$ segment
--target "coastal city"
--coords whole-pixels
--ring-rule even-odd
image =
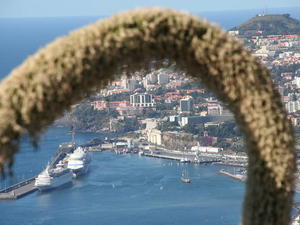
[[[152,213],[155,215],[164,208],[159,200],[167,196],[171,199],[171,203],[164,205],[167,210],[185,216],[181,211],[185,208],[206,216],[205,206],[212,198],[211,215],[207,220],[199,219],[208,225],[215,217],[225,225],[241,219],[236,216],[241,213],[241,198],[244,194],[244,185],[247,181],[248,158],[243,134],[240,130],[232,112],[203,84],[180,68],[180,66],[168,59],[158,60],[152,59],[144,70],[129,72],[125,68],[104,89],[98,90],[80,102],[71,106],[71,110],[66,112],[49,127],[45,135],[41,139],[41,148],[53,149],[44,154],[39,165],[30,170],[22,164],[16,170],[26,173],[20,178],[9,178],[0,184],[0,203],[16,202],[20,209],[26,208],[26,202],[34,201],[38,211],[47,210],[52,206],[58,207],[57,211],[64,210],[58,218],[63,219],[68,215],[84,212],[86,202],[91,205],[90,214],[92,225],[96,221],[95,210],[100,208],[104,222],[98,224],[119,224],[120,220],[115,220],[115,214],[132,222],[136,220],[135,215],[142,221]],[[296,173],[295,192],[297,196],[300,191],[300,23],[289,14],[269,14],[261,13],[226,31],[231,36],[238,39],[253,56],[268,69],[287,113],[287,118],[293,126],[296,140],[295,146],[298,169]],[[299,198],[295,197],[290,225],[300,225],[300,205]],[[232,216],[227,221],[220,215],[215,216],[216,211],[230,206],[233,201],[233,212],[221,212]],[[22,149],[15,158],[21,161],[27,158],[34,166],[36,159],[30,155],[26,156]],[[25,135],[21,148],[30,149],[35,142]],[[50,216],[31,224],[50,224],[58,219]],[[51,199],[51,194],[56,195],[57,199],[61,200],[67,192],[71,196],[62,201],[61,205]],[[225,196],[224,205],[212,206],[226,194],[232,195],[227,202]],[[73,198],[83,204],[66,206]],[[196,194],[205,193],[205,197],[196,199]],[[184,220],[168,224],[183,224]],[[143,200],[151,202],[147,204],[139,204]],[[220,183],[215,182],[216,177],[221,179]],[[178,203],[175,196],[184,203]],[[192,194],[184,196],[189,190]],[[118,171],[120,175],[116,175],[113,171]],[[198,208],[194,206],[198,204],[203,204]],[[174,187],[180,188],[177,193]],[[206,185],[198,185],[200,181]],[[166,172],[166,176],[160,175]]]
[[[121,136],[131,137],[135,140],[148,142],[149,148],[166,148],[170,151],[187,151],[231,154],[244,156],[245,152],[242,135],[234,120],[232,113],[209,91],[182,71],[178,71],[175,64],[169,64],[164,68],[150,68],[150,71],[140,71],[130,74],[119,74],[117,79],[104,89],[89,97],[81,103],[73,106],[73,110],[55,123],[59,126],[70,126],[77,131],[107,133],[115,133]],[[261,30],[243,30],[243,27],[238,30],[230,30],[228,33],[242,40],[246,46],[270,71],[276,88],[280,93],[290,121],[294,125],[296,137],[299,133],[300,121],[300,52],[300,35],[292,34],[263,35]],[[261,15],[257,15],[254,19],[268,17]],[[278,17],[289,18],[289,15],[278,15]]]

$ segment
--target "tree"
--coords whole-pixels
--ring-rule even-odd
[[[186,124],[185,126],[183,126],[182,130],[186,132],[187,133],[197,134],[198,132],[198,130],[197,130],[195,125],[190,123]]]

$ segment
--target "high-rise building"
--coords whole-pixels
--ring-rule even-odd
[[[164,73],[159,73],[157,77],[158,79],[158,84],[163,85],[168,83],[169,81],[169,75]]]
[[[285,106],[288,113],[294,113],[300,110],[300,101],[290,101],[286,103]]]
[[[180,106],[179,108],[180,112],[189,112],[193,111],[194,106],[193,103],[193,98],[189,96],[190,97],[185,98],[180,100]]]

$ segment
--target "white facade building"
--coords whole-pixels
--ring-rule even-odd
[[[290,101],[286,103],[285,106],[288,113],[294,113],[300,110],[300,101]]]
[[[162,143],[162,133],[161,131],[156,129],[153,129],[149,131],[148,134],[148,142],[159,145],[163,144]]]
[[[300,77],[298,76],[296,76],[293,81],[294,84],[299,88],[300,88]]]
[[[130,104],[135,107],[152,107],[154,106],[154,102],[153,98],[151,94],[143,94],[137,93],[130,96]]]
[[[158,124],[157,119],[152,118],[149,118],[145,119],[146,126],[146,130],[148,130],[155,129],[156,128]]]
[[[191,151],[197,152],[212,153],[218,153],[223,150],[222,148],[207,146],[193,146],[192,148],[191,146]]]

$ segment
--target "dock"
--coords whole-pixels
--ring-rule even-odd
[[[226,161],[221,161],[213,163],[216,165],[225,166],[238,167],[245,168],[247,167],[247,163],[243,162],[236,162],[228,161],[230,162]]]
[[[240,174],[233,174],[226,171],[222,169],[222,170],[219,171],[220,174],[224,175],[236,180],[241,182],[245,182],[246,180],[246,175]]]
[[[157,153],[152,152],[146,153],[144,151],[143,155],[146,156],[150,157],[167,159],[181,161],[182,159],[186,159],[185,163],[186,162],[202,164],[206,164],[220,162],[220,160],[213,158],[208,158],[202,157],[197,159],[196,160],[194,155],[190,155],[186,154],[187,155],[182,155],[182,153],[178,154],[174,153],[161,152]]]
[[[162,154],[152,153],[145,153],[142,155],[150,157],[159,158],[174,160],[180,161],[181,158],[177,157],[179,156],[174,156]]]
[[[36,176],[33,177],[25,180],[15,184],[7,188],[0,190],[0,200],[16,200],[25,196],[38,190],[34,185]],[[49,166],[51,168],[55,167],[58,162],[63,159],[66,155],[67,154],[73,150],[74,150],[75,146],[74,144],[66,143],[64,143],[59,146],[58,150],[54,156],[53,156]]]
[[[35,179],[35,177],[28,179],[21,182],[13,185],[7,188],[0,190],[0,200],[15,200],[34,192],[38,190],[37,189],[34,185]]]

